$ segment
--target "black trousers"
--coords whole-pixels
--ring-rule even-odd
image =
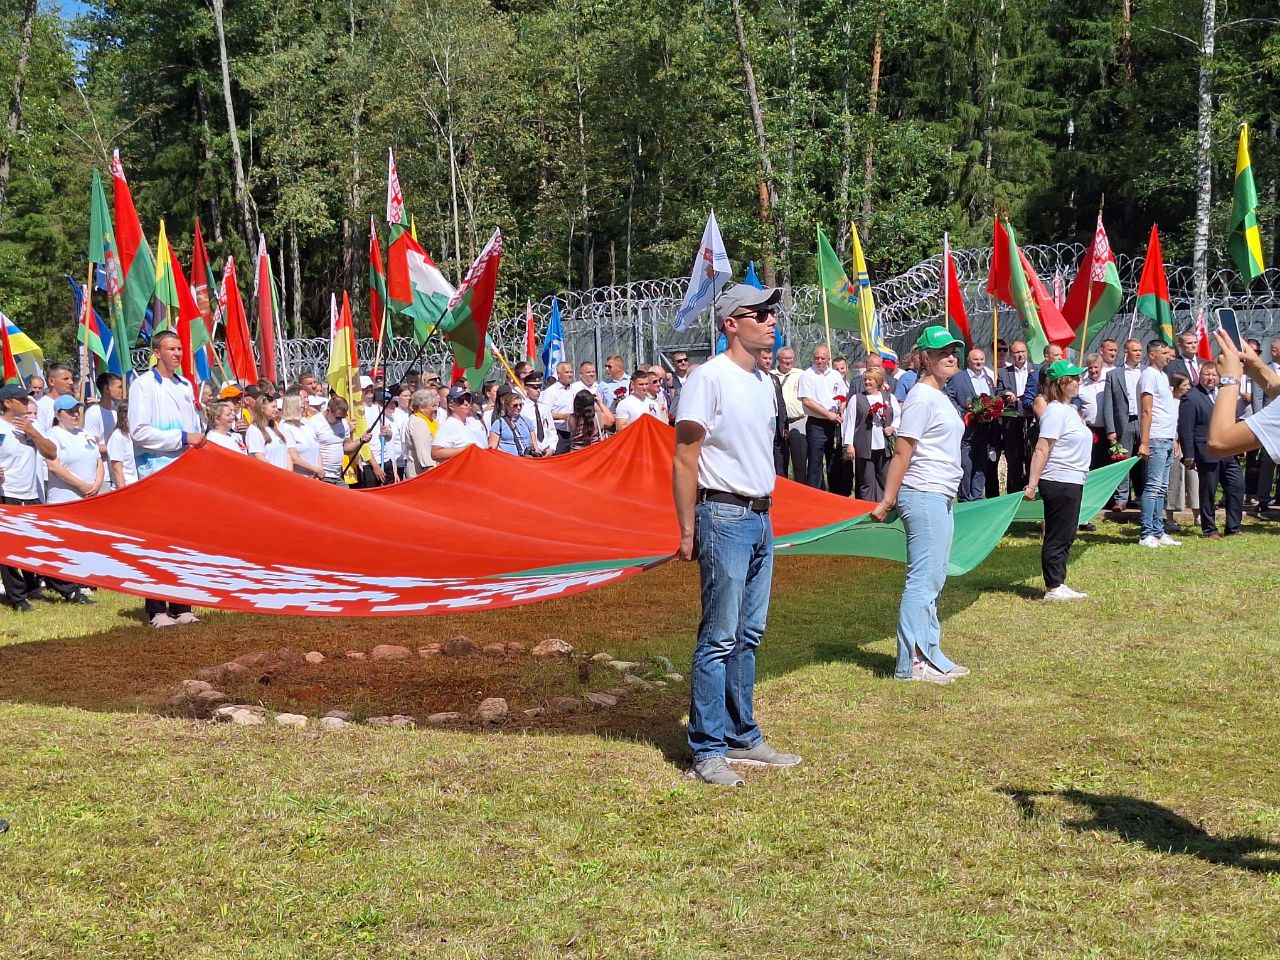
[[[1029,433],[1032,419],[1019,417],[1004,420],[1003,425],[1004,450],[1007,464],[1006,493],[1022,492],[1025,488],[1028,480],[1029,456]]]
[[[1068,556],[1075,539],[1079,522],[1084,485],[1041,479],[1038,490],[1044,506],[1044,535],[1042,547],[1042,569],[1046,590],[1051,590],[1065,583]]]
[[[571,438],[569,431],[561,431],[557,429],[557,445],[555,451],[556,456],[570,452]]]
[[[8,604],[15,605],[29,598],[40,591],[41,576],[33,572],[6,566],[0,568],[0,580],[3,584]],[[79,589],[79,585],[47,576],[43,578],[45,585],[65,599]],[[31,506],[41,504],[38,499],[22,499],[4,496],[0,500],[7,505]]]
[[[805,431],[796,424],[789,424],[787,430],[787,442],[789,453],[791,476],[793,480],[803,483],[807,482],[808,466],[808,443]]]
[[[807,485],[819,489],[824,489],[824,465],[826,476],[825,489],[833,489],[833,481],[837,479],[835,475],[835,465],[840,456],[837,446],[839,425],[832,421],[809,417],[806,424],[807,454],[808,459],[806,477]]]
[[[151,598],[145,598],[145,609],[148,620],[158,614],[163,613],[176,618],[179,614],[191,612],[191,605],[173,603]]]
[[[995,471],[996,465],[991,463],[988,453],[991,445],[989,424],[978,424],[966,429],[961,442],[961,456],[962,478],[958,493],[958,499],[963,502],[982,500],[986,495],[988,470]]]
[[[1206,534],[1217,533],[1215,513],[1217,489],[1220,483],[1224,489],[1226,514],[1225,528],[1228,535],[1240,532],[1242,521],[1244,493],[1244,480],[1240,465],[1235,457],[1226,457],[1213,464],[1207,464],[1197,461],[1196,469],[1200,480],[1200,519],[1202,531]]]
[[[891,458],[887,450],[872,450],[868,457],[858,457],[855,462],[855,494],[858,499],[877,503],[883,498],[884,488],[887,478],[888,468]]]

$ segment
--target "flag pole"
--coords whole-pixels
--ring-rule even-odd
[[[943,320],[943,325],[946,326],[950,324],[949,294],[950,266],[949,232],[944,230],[944,241],[942,261]]]

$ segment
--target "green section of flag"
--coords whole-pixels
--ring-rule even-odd
[[[1228,242],[1228,249],[1246,283],[1261,275],[1265,269],[1257,214],[1258,200],[1248,145],[1248,129],[1245,125],[1241,130],[1238,151],[1231,218],[1232,234]]]
[[[478,330],[472,315],[471,306],[474,290],[467,290],[441,322],[440,328],[448,340],[456,366],[462,369],[471,387],[477,390],[484,382],[493,364],[493,354],[486,335],[485,343],[481,344]]]
[[[1029,355],[1033,360],[1043,356],[1048,343],[1034,298],[1025,272],[1014,229],[1010,225],[1006,232],[1008,238],[1009,250],[1008,258],[1011,274],[1010,291],[1014,306],[1026,327],[1025,338]]]
[[[1175,346],[1175,341],[1172,320],[1172,310],[1170,302],[1153,293],[1140,295],[1136,301],[1136,308],[1138,312],[1150,320],[1153,337],[1162,340],[1171,347]]]
[[[823,298],[816,320],[824,321],[830,327],[856,332],[861,331],[861,320],[856,289],[847,277],[840,259],[819,227],[817,231],[818,266],[818,279]]]
[[[1110,260],[1105,267],[1101,290],[1095,281],[1093,288],[1094,299],[1086,319],[1086,328],[1081,343],[1086,349],[1103,331],[1112,320],[1122,304],[1123,298],[1123,289],[1115,262]]]

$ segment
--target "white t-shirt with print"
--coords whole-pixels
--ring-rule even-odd
[[[835,369],[829,367],[825,373],[819,373],[811,367],[801,375],[797,388],[797,396],[801,399],[812,399],[825,409],[833,411],[838,407],[837,395],[847,397],[848,389],[846,382]]]
[[[658,412],[656,402],[648,398],[640,399],[633,395],[629,395],[618,402],[615,412],[616,416],[626,421],[626,425],[634,424],[640,417],[647,415],[662,420]]]
[[[307,422],[292,423],[287,421],[281,421],[279,426],[289,444],[295,448],[297,455],[300,459],[317,467],[321,466],[320,448],[316,442],[314,433]],[[307,477],[316,476],[300,468],[294,468],[294,472]]]
[[[1040,420],[1039,438],[1055,441],[1050,449],[1049,457],[1041,474],[1041,479],[1074,484],[1084,484],[1091,463],[1093,436],[1074,406],[1070,404],[1055,401],[1048,404]]]
[[[1153,366],[1148,366],[1142,370],[1138,381],[1139,415],[1141,410],[1141,395],[1151,394],[1153,398],[1151,427],[1149,436],[1151,440],[1173,440],[1177,434],[1178,402],[1174,399],[1168,378],[1165,372]]]
[[[0,466],[3,470],[3,493],[6,497],[23,500],[38,500],[40,477],[37,462],[44,460],[27,434],[4,418],[0,418]]]
[[[963,474],[961,463],[961,442],[964,430],[963,421],[948,397],[937,389],[918,380],[904,403],[897,431],[899,437],[916,440],[916,445],[901,486],[910,490],[955,496]]]
[[[728,492],[747,497],[763,497],[773,494],[776,479],[773,455],[775,391],[769,375],[759,370],[745,371],[726,354],[722,352],[700,366],[690,375],[683,388],[677,414],[678,422],[694,422],[707,431],[698,461],[698,486],[703,489]]]

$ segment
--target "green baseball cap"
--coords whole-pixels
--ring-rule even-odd
[[[1051,364],[1045,371],[1046,380],[1056,380],[1066,377],[1079,376],[1084,373],[1084,369],[1076,365],[1065,359],[1060,359]]]
[[[924,328],[916,342],[917,349],[926,350],[941,350],[953,345],[963,348],[965,346],[964,341],[954,336],[944,327],[940,325],[932,325]]]

